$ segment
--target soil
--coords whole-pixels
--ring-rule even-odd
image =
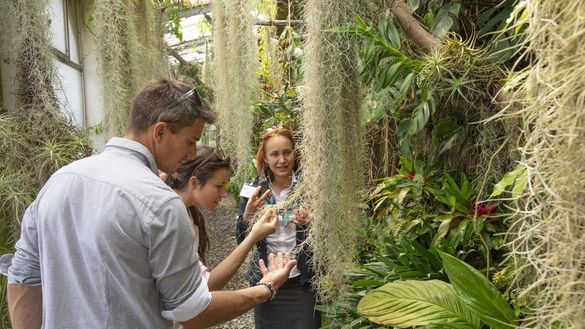
[[[233,199],[230,195],[222,201],[216,210],[209,212],[202,211],[203,215],[206,220],[206,227],[210,241],[210,245],[208,251],[207,260],[211,269],[218,264],[234,250],[237,244],[235,237],[236,218],[238,207]],[[212,327],[218,329],[245,329],[254,328],[253,309],[243,315],[228,322]],[[246,261],[226,286],[224,290],[235,290],[250,287],[244,276],[245,274]]]

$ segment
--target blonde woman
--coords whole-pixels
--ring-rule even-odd
[[[244,186],[243,190],[254,190],[249,197],[244,197],[240,207],[240,211],[237,222],[237,239],[239,243],[244,243],[249,235],[248,227],[253,216],[265,204],[278,204],[284,201],[297,186],[297,159],[295,145],[292,133],[289,129],[282,127],[273,127],[265,131],[256,156],[256,163],[258,175],[254,180]],[[316,296],[311,284],[311,280],[314,275],[310,265],[311,254],[305,245],[297,254],[297,265],[292,269],[288,279],[284,284],[275,299],[266,302],[254,308],[256,329],[285,327],[289,329],[304,329],[319,328],[321,324],[320,313],[315,310]],[[309,211],[303,207],[293,209],[287,209],[279,216],[276,231],[257,243],[257,257],[266,261],[268,254],[280,252],[284,253],[293,252],[305,240],[308,226],[311,216]],[[262,273],[257,268],[252,267],[248,274],[248,281],[255,286],[262,277]]]

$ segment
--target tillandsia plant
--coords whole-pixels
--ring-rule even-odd
[[[374,126],[382,126],[380,139],[387,143],[396,140],[395,145],[385,145],[383,150],[396,150],[390,155],[386,151],[376,154],[371,160],[377,165],[380,160],[395,169],[399,154],[411,157],[415,154],[421,154],[432,161],[443,160],[447,168],[460,170],[478,177],[488,161],[492,161],[491,172],[486,177],[491,185],[499,174],[509,170],[511,163],[506,156],[493,159],[494,153],[510,149],[510,146],[501,147],[497,141],[504,141],[506,130],[503,122],[478,123],[496,113],[498,105],[493,102],[504,75],[502,68],[494,63],[494,50],[485,44],[484,37],[473,34],[462,37],[452,32],[444,33],[442,41],[430,52],[421,54],[399,29],[391,17],[382,17],[374,27],[356,16],[356,24],[332,29],[335,32],[352,35],[361,46],[361,76],[367,91],[364,106],[367,120]],[[454,1],[444,3],[433,20],[435,26],[447,24],[438,22],[454,21],[459,15],[469,15],[470,8],[457,9]],[[487,15],[482,24],[488,20],[492,29],[502,19]],[[460,25],[453,23],[450,27],[454,29]],[[384,171],[392,176],[393,171]]]

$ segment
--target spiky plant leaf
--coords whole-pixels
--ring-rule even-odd
[[[362,298],[358,304],[358,312],[373,322],[392,326],[398,328],[406,328],[414,326],[447,326],[451,328],[480,328],[480,320],[462,304],[454,288],[449,284],[439,280],[421,281],[409,280],[405,281],[394,281],[372,291]]]

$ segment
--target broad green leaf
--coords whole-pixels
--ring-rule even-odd
[[[388,39],[386,32],[386,26],[388,23],[388,21],[387,20],[382,18],[382,19],[379,20],[378,27],[378,32],[383,39],[386,40]]]
[[[414,77],[414,72],[412,72],[408,74],[404,80],[400,88],[400,91],[401,95],[406,96],[406,94],[410,89],[412,81]]]
[[[484,275],[468,264],[448,254],[438,251],[443,261],[444,269],[448,276],[451,283],[464,304],[473,310],[475,314],[480,317],[483,322],[496,329],[504,328],[507,329],[515,327],[516,317],[510,305],[498,290]]]
[[[406,328],[414,326],[443,325],[453,328],[480,328],[480,320],[463,305],[458,297],[454,288],[449,284],[439,280],[421,281],[407,280],[405,281],[396,281],[389,283],[370,292],[359,301],[357,308],[358,312],[373,322],[381,324],[393,326],[397,328]]]
[[[453,217],[448,218],[450,219],[444,220],[442,221],[433,239],[432,245],[436,247],[438,247],[440,242],[447,233],[448,233],[451,222]]]
[[[398,72],[402,64],[401,62],[397,62],[395,63],[387,69],[386,74],[385,81],[385,85],[389,85],[393,83],[393,82],[396,78]]]
[[[396,203],[398,203],[398,204],[402,202],[408,194],[410,192],[410,188],[402,188],[396,199]]]
[[[387,86],[387,80],[388,72],[390,69],[390,67],[386,67],[385,69],[379,71],[377,75],[377,79],[376,90],[380,90]]]
[[[432,32],[436,37],[441,38],[450,30],[454,23],[453,19],[447,14],[449,13],[445,13],[437,16],[437,19],[435,24],[433,28],[432,27]]]
[[[518,197],[522,193],[525,188],[527,184],[528,178],[528,170],[524,169],[520,175],[518,175],[514,183],[514,186],[512,190],[512,196],[514,197]]]
[[[404,167],[406,170],[411,171],[413,170],[413,163],[408,158],[404,156],[400,156],[400,162]]]
[[[428,121],[430,117],[430,111],[428,102],[421,102],[416,108],[412,115],[412,123],[408,132],[411,136],[414,135],[424,128]]]
[[[403,233],[407,233],[408,232],[413,228],[418,225],[422,224],[424,222],[420,219],[415,219],[411,221],[406,225],[404,227],[402,230]]]
[[[394,24],[391,21],[387,23],[386,31],[386,35],[390,42],[392,46],[398,50],[399,50],[401,46],[400,41],[400,35]]]
[[[364,279],[360,280],[356,280],[352,281],[352,287],[366,287],[379,286],[383,284],[383,282],[377,280],[367,279]]]
[[[367,61],[374,55],[376,47],[373,39],[369,41],[365,48],[364,55],[364,60]]]
[[[520,193],[524,188],[526,184],[527,180],[527,174],[526,169],[523,165],[518,165],[513,171],[506,173],[503,177],[494,187],[494,189],[490,197],[491,198],[501,195],[505,191],[507,187],[513,184],[517,179],[523,175],[526,176],[519,181],[521,187],[521,191],[519,186],[516,190],[517,193]]]

